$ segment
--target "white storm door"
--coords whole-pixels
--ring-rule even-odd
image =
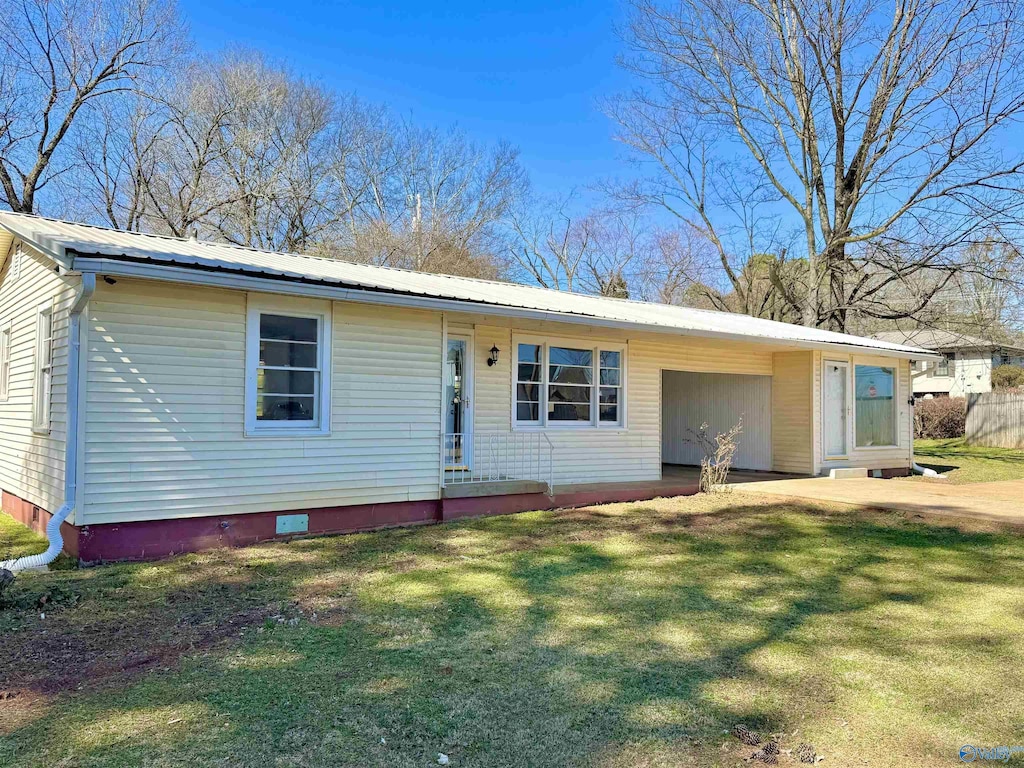
[[[825,458],[845,457],[848,453],[848,437],[849,433],[848,418],[849,410],[848,393],[849,366],[847,362],[824,360],[822,403],[823,403],[822,436]]]
[[[473,426],[472,409],[473,369],[473,336],[449,333],[447,343],[444,386],[445,420],[445,458],[446,468],[467,469],[471,467]]]

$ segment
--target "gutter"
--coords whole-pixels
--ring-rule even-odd
[[[66,421],[64,477],[64,503],[51,518],[46,527],[46,535],[49,541],[48,549],[40,554],[0,562],[0,568],[15,572],[27,569],[44,567],[55,559],[63,549],[63,538],[61,532],[61,525],[78,505],[78,441],[80,421],[80,409],[81,327],[82,314],[96,289],[96,273],[87,272],[81,274],[81,284],[69,311],[68,350],[68,367],[66,391]]]

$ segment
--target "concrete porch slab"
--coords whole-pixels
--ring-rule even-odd
[[[442,489],[442,498],[448,499],[461,498],[475,498],[489,496],[531,494],[543,494],[548,492],[547,483],[529,480],[498,480],[494,481],[470,482],[447,485]]]

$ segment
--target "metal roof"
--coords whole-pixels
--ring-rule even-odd
[[[1024,350],[1020,345],[989,340],[954,331],[929,328],[919,328],[905,331],[901,330],[880,332],[873,335],[874,339],[893,343],[920,346],[935,350],[976,349],[982,350],[993,349],[1004,349],[1018,351]]]
[[[417,297],[452,308],[456,303],[462,311],[487,312],[488,307],[504,309],[503,314],[634,329],[641,329],[714,338],[735,338],[813,348],[842,347],[901,357],[933,357],[926,349],[730,313],[564,292],[519,284],[424,273],[319,257],[262,251],[233,245],[129,232],[0,211],[0,253],[7,251],[14,236],[30,244],[67,268],[87,268],[94,259],[103,259],[103,274],[131,274],[129,264],[176,268],[174,279],[181,282],[203,282],[199,275],[231,273],[286,283],[302,283],[348,289],[345,298],[351,298],[351,290],[389,294],[393,299],[377,297],[377,302],[401,304],[400,297]],[[114,262],[124,263],[124,271],[119,272]]]

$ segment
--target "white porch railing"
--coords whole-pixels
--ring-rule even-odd
[[[442,437],[440,454],[442,486],[479,482],[490,482],[506,480],[528,480],[546,483],[550,493],[553,488],[553,446],[546,433],[538,431],[506,432],[489,432],[445,433]]]

